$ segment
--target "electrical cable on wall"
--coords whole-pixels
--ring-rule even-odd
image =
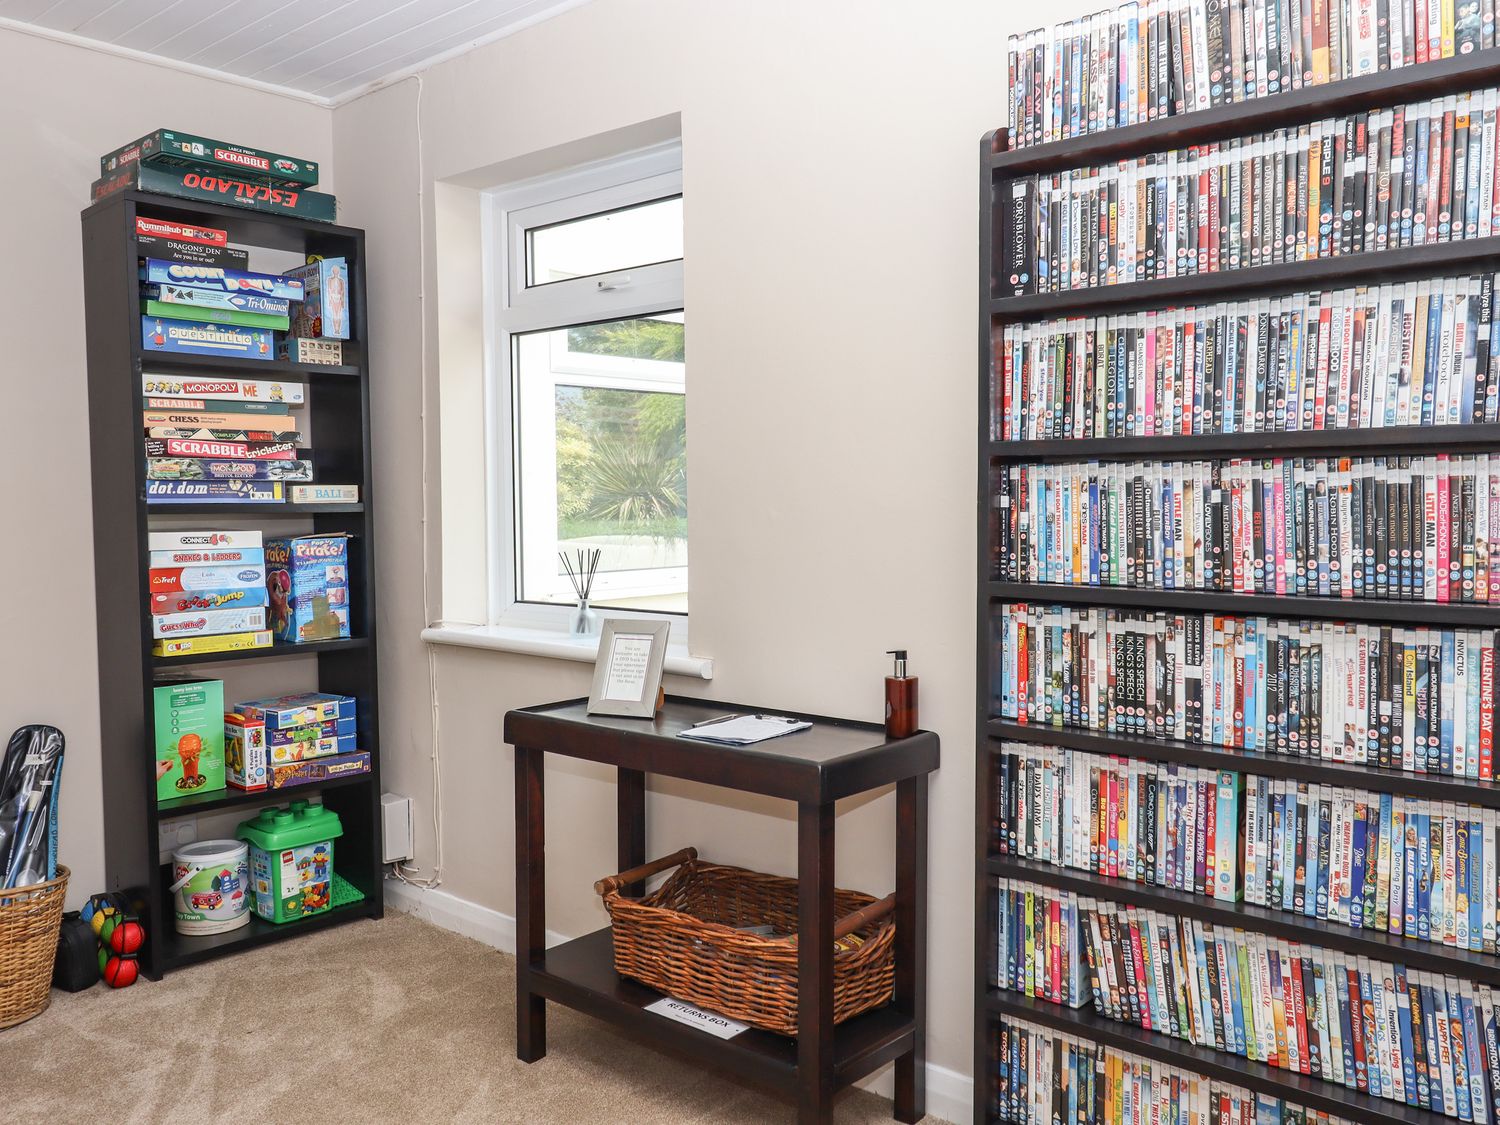
[[[421,408],[419,415],[421,434],[422,484],[421,507],[423,579],[423,623],[432,623],[429,527],[429,470],[427,416],[428,383],[427,368],[427,328],[425,298],[425,159],[422,126],[422,98],[424,86],[422,74],[411,75],[417,86],[415,109],[418,168],[419,235],[419,339],[421,351],[420,378]],[[441,885],[443,860],[441,746],[441,734],[435,653],[430,643],[427,650],[432,742],[431,751],[433,798],[432,803],[436,858],[430,875],[421,876],[419,867],[400,861],[389,865],[391,876],[408,885],[432,890]]]

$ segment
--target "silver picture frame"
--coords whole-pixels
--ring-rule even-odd
[[[603,621],[587,713],[639,718],[655,717],[671,623],[667,620],[609,618]]]

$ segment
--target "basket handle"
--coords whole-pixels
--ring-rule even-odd
[[[697,858],[698,853],[695,847],[688,847],[666,856],[618,874],[601,879],[594,884],[595,892],[602,896],[618,891],[621,887],[640,882],[660,872]]]
[[[839,919],[835,923],[833,933],[834,940],[838,940],[891,914],[895,906],[895,893],[885,897]]]

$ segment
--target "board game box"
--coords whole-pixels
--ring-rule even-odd
[[[191,399],[210,399],[235,403],[239,409],[258,410],[244,405],[250,403],[267,403],[282,407],[281,413],[291,405],[299,405],[305,403],[305,387],[303,383],[271,380],[204,377],[200,378],[171,376],[147,373],[142,376],[144,394],[149,398],[164,398],[172,407],[174,400]]]
[[[165,481],[147,480],[146,485],[146,496],[148,503],[263,503],[270,504],[283,502],[285,485],[279,481],[259,481],[229,480]]]
[[[303,692],[254,700],[235,704],[233,709],[244,716],[264,720],[270,730],[301,726],[330,720],[351,719],[357,717],[357,702],[354,697],[320,692]]]
[[[294,337],[348,340],[350,332],[350,293],[348,264],[342,256],[322,259],[286,271],[285,277],[299,280],[304,288],[303,302],[294,310],[289,331]]]
[[[227,460],[184,457],[152,457],[147,459],[147,479],[157,481],[202,480],[277,481],[311,481],[313,474],[312,461],[304,459]]]
[[[289,325],[289,318],[285,316],[197,306],[181,305],[152,300],[145,300],[140,304],[143,315],[151,317],[165,317],[178,319],[188,317],[200,322],[237,325],[243,327],[285,330]]]
[[[138,216],[136,220],[136,246],[139,257],[215,265],[244,270],[248,268],[248,254],[245,250],[229,247],[226,231],[210,228]]]
[[[352,716],[328,719],[299,726],[280,727],[272,730],[268,737],[268,744],[276,746],[356,735],[356,719]]]
[[[163,167],[137,163],[129,165],[95,181],[91,187],[91,198],[95,203],[124,190],[135,190],[324,222],[333,222],[337,205],[332,194],[282,188],[227,174],[216,175],[191,169]]]
[[[267,593],[265,587],[236,586],[223,588],[172,592],[153,592],[150,597],[152,615],[182,614],[230,608],[262,607],[266,605]]]
[[[280,641],[296,643],[349,637],[348,535],[341,533],[324,534],[268,539],[265,546],[267,582],[270,593],[270,627]]]
[[[141,399],[149,425],[152,411],[170,411],[195,415],[195,420],[201,420],[201,416],[232,415],[239,417],[250,415],[286,416],[291,408],[286,402],[250,402],[242,400],[162,397],[147,395]],[[253,418],[251,424],[272,425],[284,424],[287,420],[283,417]]]
[[[291,502],[301,504],[315,504],[319,503],[338,504],[351,504],[359,502],[359,486],[350,484],[292,484],[291,489]]]
[[[161,549],[151,549],[148,554],[148,567],[154,569],[185,567],[264,567],[264,552],[262,547],[243,547],[207,545],[200,547],[186,546]]]
[[[185,426],[147,426],[146,431],[147,441],[200,441],[219,442],[242,446],[249,450],[248,456],[266,456],[270,447],[288,447],[294,449],[300,444],[301,434],[295,431],[278,431],[274,429],[215,429]]]
[[[306,287],[300,278],[170,261],[148,258],[145,263],[145,281],[152,284],[186,286],[207,289],[215,289],[231,293],[250,293],[297,302],[303,301]]]
[[[295,188],[316,186],[319,181],[318,162],[224,142],[176,130],[158,129],[100,158],[100,174],[104,177],[140,162],[171,168],[220,168],[270,184]]]
[[[352,733],[345,736],[331,736],[277,743],[273,738],[268,738],[270,759],[273,766],[288,763],[330,756],[353,751],[357,748],[357,737]]]
[[[149,569],[148,582],[151,595],[198,591],[215,591],[234,588],[255,588],[265,591],[264,566],[246,563],[239,565],[217,565],[158,567]]]
[[[296,456],[296,444],[294,440],[225,440],[174,435],[166,438],[146,437],[146,454],[148,458],[205,458],[219,460],[293,460]]]
[[[231,634],[154,640],[152,648],[153,655],[167,657],[186,657],[270,647],[274,641],[268,629],[254,632]]]
[[[270,767],[270,789],[290,788],[306,784],[323,783],[347,776],[370,773],[370,755],[368,751],[358,751],[329,757],[317,758]]]
[[[283,336],[277,342],[277,357],[291,362],[328,365],[339,365],[344,362],[342,341],[330,339]]]
[[[249,791],[265,790],[268,784],[268,766],[265,725],[263,721],[252,719],[236,713],[229,713],[224,716],[225,736],[226,779],[230,786]]]
[[[160,684],[154,688],[153,758],[158,802],[196,793],[213,791],[225,788],[224,759],[223,684],[217,680],[184,680]]]
[[[227,230],[138,216],[135,224],[137,237],[150,237],[190,243],[211,248],[224,249],[230,247]]]
[[[142,315],[142,347],[148,351],[202,356],[213,355],[255,360],[270,361],[274,359],[273,335],[270,330],[233,325],[197,322]]]
[[[262,606],[203,611],[194,611],[152,615],[152,635],[154,639],[258,631],[266,628],[266,609]]]
[[[153,530],[148,533],[148,551],[218,549],[259,549],[263,547],[263,535],[259,529],[229,530],[212,529],[179,531]]]
[[[290,315],[290,299],[247,292],[229,292],[222,289],[145,282],[140,285],[142,299],[162,304],[187,306],[192,309],[242,312],[286,318]],[[179,309],[167,314],[180,318],[193,318],[200,314]]]

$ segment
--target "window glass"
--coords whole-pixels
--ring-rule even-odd
[[[527,230],[526,235],[526,284],[530,287],[681,259],[683,254],[682,198],[677,196]]]

